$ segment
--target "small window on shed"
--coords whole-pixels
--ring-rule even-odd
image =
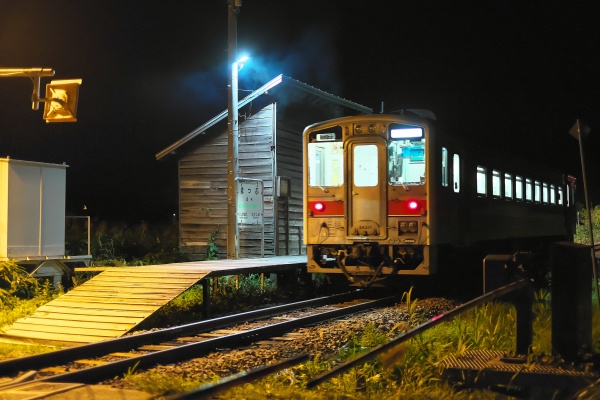
[[[523,199],[523,180],[521,176],[516,176],[515,179],[515,196],[516,200],[522,201]]]
[[[526,201],[532,201],[533,199],[532,183],[531,179],[527,178],[526,177],[525,186],[525,197]]]
[[[508,173],[504,173],[504,195],[506,199],[512,199],[513,197],[513,190],[512,186],[513,180],[512,175]]]
[[[453,157],[453,188],[454,192],[459,193],[460,191],[460,157],[458,154],[454,154]]]
[[[551,184],[550,187],[550,203],[552,204],[556,204],[556,191],[555,186]]]
[[[477,166],[477,194],[481,197],[487,197],[487,170],[485,167],[481,166]]]
[[[541,185],[540,181],[536,181],[538,180],[534,181],[534,201],[538,203],[541,201]]]
[[[441,162],[442,170],[442,186],[447,188],[448,184],[448,150],[444,147],[442,147],[442,158]]]
[[[501,196],[501,187],[500,172],[497,170],[493,170],[492,173],[492,193],[493,197],[498,198],[502,197]]]

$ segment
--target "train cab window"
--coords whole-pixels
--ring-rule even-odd
[[[485,167],[481,166],[477,166],[477,192],[478,196],[483,197],[487,197],[487,170]]]
[[[554,205],[556,204],[556,190],[554,185],[550,185],[550,193],[549,191],[550,197],[550,203]]]
[[[442,168],[442,186],[447,188],[448,184],[448,150],[444,147],[442,147],[442,158],[441,162]]]
[[[455,193],[459,193],[460,191],[460,157],[458,154],[454,154],[453,157],[453,189]]]
[[[376,145],[369,144],[371,145],[360,145],[354,147],[353,162],[353,177],[354,185],[358,187],[373,187],[378,185],[378,174],[379,170],[378,163],[378,149]]]
[[[543,203],[547,204],[549,202],[548,191],[548,184],[545,182],[543,182],[542,187],[542,197]]]
[[[532,183],[531,179],[527,178],[526,177],[525,186],[525,197],[526,201],[533,201],[533,196]]]
[[[562,205],[564,204],[563,199],[563,194],[564,196],[563,189],[563,188],[559,186],[558,188],[558,192],[557,201],[558,205]]]
[[[500,198],[501,196],[501,187],[500,172],[497,170],[492,170],[492,196],[495,198]]]
[[[341,141],[323,141],[312,142],[308,144],[308,164],[309,186],[316,187],[338,187],[344,184],[344,169],[343,146]]]
[[[509,200],[513,199],[513,189],[512,185],[513,181],[512,175],[508,173],[504,173],[504,194],[505,198]]]
[[[394,185],[421,185],[425,184],[425,167],[426,155],[424,131],[423,127],[395,124],[391,124],[389,130],[388,159],[388,170],[389,184]]]
[[[541,202],[541,185],[540,181],[536,181],[538,180],[534,181],[534,201],[537,203]]]
[[[523,200],[523,178],[520,176],[515,176],[515,198],[518,202]]]

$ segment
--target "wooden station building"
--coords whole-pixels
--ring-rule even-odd
[[[260,226],[250,224],[239,226],[239,258],[246,258],[305,254],[303,243],[303,217],[302,134],[305,127],[313,123],[342,116],[371,113],[372,109],[339,97],[285,76],[279,75],[239,101],[238,178],[261,182],[263,212]],[[156,154],[156,160],[176,160],[178,172],[179,212],[179,243],[181,250],[193,259],[205,259],[209,242],[217,245],[219,258],[226,258],[227,250],[228,208],[228,113],[226,109],[202,125]]]

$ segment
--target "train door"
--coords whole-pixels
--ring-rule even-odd
[[[380,238],[387,236],[386,217],[386,196],[385,192],[386,184],[386,141],[381,137],[371,137],[367,138],[350,139],[348,147],[349,173],[348,187],[349,192],[347,196],[349,202],[348,217],[348,236],[364,239],[369,237]]]

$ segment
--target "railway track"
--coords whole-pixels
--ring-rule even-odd
[[[365,291],[354,292],[284,305],[209,320],[125,337],[92,344],[74,347],[43,354],[0,362],[0,376],[11,376],[16,380],[0,386],[0,398],[5,393],[25,390],[27,386],[37,387],[41,384],[48,383],[94,384],[118,376],[122,376],[133,370],[144,370],[159,365],[171,364],[202,356],[219,349],[230,349],[281,336],[295,329],[320,323],[370,309],[392,304],[400,300],[396,295],[373,300],[365,298]],[[241,329],[235,325],[245,323]]]

